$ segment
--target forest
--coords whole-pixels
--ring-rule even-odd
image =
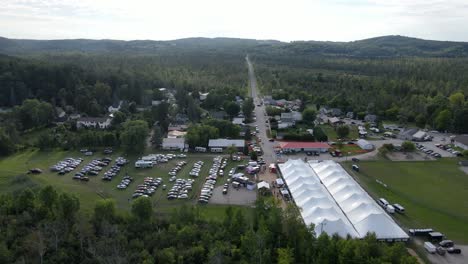
[[[462,133],[468,133],[468,102],[466,98],[468,91],[468,59],[442,58],[393,58],[389,59],[337,58],[323,58],[279,56],[252,56],[257,63],[256,68],[259,82],[265,94],[272,94],[275,99],[300,99],[307,104],[314,104],[318,108],[325,106],[332,108],[340,108],[344,113],[353,111],[355,115],[361,118],[366,114],[376,114],[380,119],[405,124],[411,123],[423,128]]]
[[[318,237],[314,234],[312,226],[306,227],[303,223],[296,208],[291,206],[284,210],[275,205],[275,200],[260,198],[251,213],[247,213],[237,208],[227,207],[223,215],[215,220],[208,219],[201,214],[198,207],[186,206],[176,209],[168,215],[162,215],[154,212],[150,200],[142,197],[132,202],[130,213],[123,213],[117,210],[113,200],[103,199],[97,203],[91,215],[83,215],[80,211],[80,200],[72,194],[62,193],[50,186],[46,186],[40,189],[26,189],[14,195],[8,194],[0,196],[0,263],[183,263],[328,263],[401,263],[408,264],[417,263],[416,259],[408,255],[404,244],[400,243],[389,244],[378,242],[371,233],[363,240],[324,235]]]

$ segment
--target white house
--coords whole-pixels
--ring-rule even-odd
[[[199,96],[199,100],[202,101],[206,100],[208,95],[209,95],[209,92],[205,93],[200,93]]]
[[[368,141],[363,139],[359,139],[357,142],[357,144],[361,149],[366,150],[372,150],[374,149],[374,145]]]
[[[78,129],[83,128],[95,128],[104,129],[108,128],[111,124],[111,118],[107,117],[85,117],[77,119],[76,125]]]
[[[239,117],[235,117],[234,119],[233,117],[232,124],[239,125],[244,125],[245,118]]]
[[[162,149],[167,150],[181,150],[181,151],[188,148],[188,146],[189,145],[185,144],[185,139],[183,138],[164,138],[162,144]]]
[[[292,117],[295,122],[302,121],[302,113],[295,111],[290,112],[292,113]]]
[[[122,105],[123,101],[119,101],[118,103],[115,103],[108,107],[108,111],[109,113],[113,113],[120,110],[120,109]]]

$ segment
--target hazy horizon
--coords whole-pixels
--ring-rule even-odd
[[[271,1],[261,0],[218,1],[212,0],[191,1],[177,0],[172,1],[144,0],[135,0],[130,2],[123,0],[3,0],[0,9],[0,36],[16,39],[36,39],[41,40],[64,39],[103,39],[126,40],[169,40],[201,37],[212,38],[219,37],[266,40],[293,41],[309,40],[320,41],[353,41],[388,35],[398,35],[432,40],[449,41],[468,41],[468,3],[463,0],[415,0],[411,1],[399,0],[313,0]]]

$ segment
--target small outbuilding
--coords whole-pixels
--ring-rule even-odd
[[[361,149],[366,150],[372,150],[374,149],[374,145],[368,141],[363,139],[359,139],[357,142],[357,144]]]

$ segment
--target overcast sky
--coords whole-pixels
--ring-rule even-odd
[[[285,40],[315,40],[348,41],[386,35],[400,35],[439,40],[468,41],[468,0],[283,0],[119,0],[0,0],[0,36],[13,38],[52,39],[77,38],[108,39],[121,39],[125,40],[142,39],[164,40],[191,37],[230,37]]]

